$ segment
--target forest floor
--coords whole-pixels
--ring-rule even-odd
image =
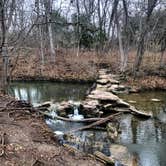
[[[111,73],[119,74],[119,52],[114,52],[110,54],[99,55],[95,52],[91,51],[80,52],[79,56],[76,56],[72,50],[58,50],[56,53],[55,62],[51,62],[50,57],[45,55],[45,62],[42,66],[39,53],[36,49],[26,49],[24,48],[21,52],[19,56],[15,55],[13,59],[11,59],[11,80],[23,81],[42,80],[52,81],[75,82],[94,82],[98,76],[98,70],[101,68],[105,68],[110,69]],[[147,52],[145,53],[140,72],[139,73],[139,78],[133,79],[132,73],[135,56],[135,52],[131,51],[129,54],[128,66],[125,79],[124,80],[127,85],[133,86],[139,89],[145,90],[154,89],[166,89],[166,65],[162,68],[159,68],[160,58],[160,54],[153,52]],[[164,60],[166,64],[166,57]],[[49,53],[45,54],[48,55]]]
[[[61,146],[58,144],[56,139],[53,133],[47,126],[44,122],[44,118],[38,115],[37,113],[30,109],[24,109],[28,107],[28,104],[20,101],[16,101],[12,98],[7,96],[0,96],[0,166],[40,166],[48,166],[46,165],[53,166],[57,165],[68,166],[77,166],[75,165],[83,166],[87,165],[90,166],[99,165],[103,165],[97,161],[93,158],[88,156],[69,147]]]

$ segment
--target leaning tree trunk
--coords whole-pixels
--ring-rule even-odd
[[[159,68],[163,68],[165,65],[165,61],[164,63],[165,57],[164,59],[165,51],[164,49],[163,51],[161,51],[160,63],[159,66],[160,64]]]
[[[166,29],[165,32],[160,42],[161,44],[161,52],[160,61],[159,68],[163,68],[166,63],[165,61],[164,54],[165,56],[166,46]]]
[[[141,34],[138,44],[137,52],[134,66],[134,77],[138,76],[137,75],[137,72],[139,72],[141,63],[142,61],[145,49],[144,46],[146,33],[146,29],[144,32],[144,33]]]
[[[124,51],[123,43],[122,40],[121,27],[119,23],[119,21],[117,17],[117,13],[116,15],[116,18],[117,32],[118,39],[119,43],[120,57],[120,70],[123,74],[125,72],[127,65],[128,58],[127,51]]]

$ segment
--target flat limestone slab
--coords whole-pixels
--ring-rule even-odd
[[[151,112],[149,113],[147,113],[143,111],[137,110],[134,106],[130,106],[130,108],[129,108],[133,114],[134,114],[147,118],[149,118],[153,116]]]
[[[109,83],[109,79],[100,79],[96,81],[98,82],[96,83],[104,85]]]
[[[94,90],[94,92],[93,90],[89,96],[88,94],[88,98],[99,100],[105,100],[114,101],[118,101],[119,99],[119,97],[115,95],[110,92],[106,92],[101,90]]]
[[[92,109],[92,110],[96,108],[96,107],[100,105],[99,104],[98,100],[85,100],[83,103],[83,108],[86,109]]]

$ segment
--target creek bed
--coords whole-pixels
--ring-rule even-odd
[[[132,115],[123,115],[120,120],[120,127],[121,133],[118,138],[116,143],[125,145],[131,153],[137,156],[138,160],[140,166],[166,166],[166,160],[165,156],[166,152],[166,93],[163,91],[159,91],[157,92],[146,92],[138,94],[120,95],[120,97],[134,105],[139,109],[143,109],[145,111],[149,111],[153,113],[154,117],[153,119],[144,120],[136,118]],[[30,101],[34,104],[45,101],[52,100],[58,102],[65,100],[69,100],[78,101],[84,99],[86,92],[91,85],[89,84],[80,84],[62,83],[42,82],[24,83],[16,82],[11,84],[9,91],[10,94],[19,99]],[[68,138],[65,143],[67,143],[85,152],[92,153],[97,150],[102,152],[109,156],[111,152],[110,147],[111,143],[109,139],[106,131],[98,130],[85,130],[87,131],[76,132],[73,138]],[[61,131],[63,132],[68,131],[73,128],[77,128],[86,125],[81,123],[73,123],[56,120],[46,119],[46,124],[55,131]],[[76,116],[81,114],[78,112]],[[73,109],[73,115],[75,114]]]

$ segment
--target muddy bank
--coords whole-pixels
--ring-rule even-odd
[[[38,115],[35,111],[30,108],[27,103],[23,102],[19,102],[12,99],[6,96],[0,96],[0,161],[1,165],[23,165],[27,166],[32,165],[73,165],[103,165],[97,161],[93,158],[89,157],[88,156],[69,147],[65,146],[60,146],[55,138],[53,133],[47,126],[44,122],[43,117]]]

